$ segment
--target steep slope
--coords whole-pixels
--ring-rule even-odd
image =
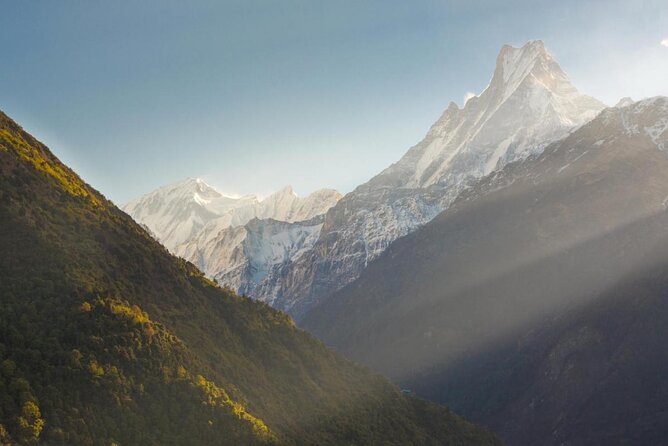
[[[0,113],[0,407],[0,437],[4,443],[87,444],[452,444],[497,444],[492,436],[440,407],[404,395],[381,378],[337,355],[296,327],[285,314],[216,287],[191,264],[172,256],[139,226],[57,160],[48,149]]]
[[[665,439],[665,424],[668,357],[659,345],[666,335],[665,267],[668,263],[668,154],[668,98],[655,98],[624,107],[605,109],[596,119],[524,162],[512,163],[461,194],[454,204],[428,225],[392,244],[357,280],[308,313],[302,324],[330,345],[384,373],[419,394],[444,403],[493,428],[510,444],[527,445],[661,444]]]
[[[318,241],[314,248],[291,267],[265,279],[267,284],[281,282],[283,286],[266,286],[274,295],[258,295],[253,297],[274,302],[277,308],[285,309],[298,318],[311,307],[339,288],[355,279],[370,261],[378,257],[392,241],[411,232],[432,219],[449,205],[461,191],[474,184],[483,176],[511,162],[525,159],[594,117],[604,107],[599,101],[578,92],[540,41],[531,41],[519,49],[504,45],[497,59],[496,69],[489,85],[480,95],[469,100],[461,110],[453,102],[420,143],[410,149],[402,159],[342,199],[328,212]]]
[[[209,225],[193,240],[177,247],[176,254],[192,262],[209,277],[221,284],[229,287],[241,294],[252,296],[273,294],[258,289],[268,275],[273,275],[276,271],[287,267],[315,244],[325,217],[321,215],[310,220],[291,223],[272,219],[254,219],[244,225],[209,231]]]
[[[308,220],[324,213],[342,197],[336,190],[322,189],[302,198],[297,196],[289,185],[262,200],[253,195],[236,198],[226,196],[199,179],[189,179],[183,182],[159,188],[121,207],[138,222],[149,228],[170,251],[178,253],[181,244],[198,240],[203,245],[207,243],[221,231],[231,227],[241,226],[254,218],[264,219],[269,218],[290,222]]]

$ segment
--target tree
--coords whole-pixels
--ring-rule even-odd
[[[44,421],[41,417],[41,413],[37,404],[31,401],[26,401],[22,407],[20,416],[18,416],[16,422],[20,440],[27,442],[37,441],[44,427]]]

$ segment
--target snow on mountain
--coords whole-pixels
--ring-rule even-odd
[[[269,218],[281,221],[292,222],[307,220],[319,215],[323,214],[337,202],[342,197],[337,191],[330,189],[322,189],[314,192],[303,198],[298,197],[293,190],[291,186],[287,186],[263,200],[259,203],[256,217],[260,219]]]
[[[446,211],[424,227],[397,241],[354,282],[309,312],[299,324],[353,360],[359,360],[421,396],[455,407],[493,429],[510,445],[573,445],[612,444],[623,435],[632,444],[659,444],[664,437],[663,407],[649,402],[666,400],[656,394],[668,390],[668,384],[655,378],[668,376],[666,354],[659,347],[666,335],[668,273],[667,205],[668,189],[668,135],[668,97],[656,97],[622,107],[606,108],[593,120],[523,162],[512,163],[486,177],[459,195]],[[627,407],[626,401],[639,402],[633,416],[620,416],[619,407]],[[643,383],[630,391],[629,383]]]
[[[580,93],[570,82],[566,74],[546,50],[542,41],[535,40],[518,49],[505,44],[499,53],[494,74],[488,87],[479,95],[468,100],[462,110],[453,102],[429,131],[424,140],[414,147],[397,163],[391,166],[369,182],[369,187],[394,186],[420,188],[436,185],[447,187],[488,174],[506,164],[539,152],[548,144],[595,117],[605,106],[598,100]]]
[[[668,98],[660,96],[647,99],[634,103],[630,106],[625,106],[621,114],[622,120],[627,136],[635,134],[644,134],[650,138],[657,147],[664,152],[668,151]],[[604,115],[608,119],[612,119],[608,115]]]
[[[162,187],[122,206],[123,210],[130,215],[138,222],[144,225],[170,250],[196,235],[206,223],[217,217],[239,208],[247,208],[257,205],[260,201],[253,195],[236,198],[226,196],[199,179],[188,179],[181,182]]]
[[[242,226],[254,218],[264,219],[269,218],[289,222],[308,220],[318,215],[322,215],[342,197],[338,192],[330,189],[322,189],[302,198],[296,195],[290,185],[260,201],[254,194],[237,198],[226,196],[200,179],[189,179],[182,182],[160,188],[141,197],[125,205],[122,209],[150,230],[169,250],[178,254],[184,250],[180,245],[196,240],[205,243],[226,228]]]
[[[622,97],[614,107],[619,108],[620,108],[633,104],[635,101],[630,97]]]
[[[253,295],[256,287],[272,270],[283,268],[314,245],[320,232],[325,214],[342,196],[336,191],[329,189],[319,190],[303,198],[296,195],[290,185],[261,200],[253,195],[236,198],[226,196],[199,179],[190,179],[183,182],[160,188],[124,206],[124,210],[147,229],[172,252],[194,263],[210,277],[242,293]]]
[[[198,237],[177,247],[177,254],[193,262],[208,276],[216,280],[219,284],[228,286],[243,294],[254,295],[258,286],[271,271],[284,268],[291,262],[299,258],[302,253],[307,251],[316,243],[325,216],[320,215],[309,220],[296,222],[288,222],[271,219],[262,219],[254,218],[242,226],[228,227],[218,231],[202,231]]]
[[[168,248],[199,265],[208,275],[299,317],[333,292],[357,278],[361,271],[394,241],[428,222],[450,205],[461,192],[474,185],[483,177],[514,161],[521,161],[541,153],[548,144],[562,138],[597,115],[605,107],[601,102],[578,91],[541,41],[531,41],[520,48],[504,45],[497,58],[495,70],[487,89],[469,98],[462,109],[452,102],[420,143],[413,147],[397,162],[341,199],[335,191],[323,190],[301,199],[288,187],[261,201],[252,195],[236,201],[204,185],[160,189],[126,206],[126,211],[150,228]],[[252,219],[292,222],[304,221],[326,212],[324,222],[290,227],[266,222],[262,230]]]
[[[565,73],[540,41],[531,41],[518,49],[505,44],[498,56],[495,70],[489,85],[482,93],[469,99],[462,109],[452,102],[420,143],[413,147],[397,162],[340,200],[327,214],[319,239],[312,250],[277,276],[268,273],[264,280],[266,293],[255,296],[291,313],[298,318],[311,307],[336,290],[355,279],[366,265],[381,254],[391,242],[423,225],[449,206],[459,193],[474,184],[481,178],[511,162],[521,160],[540,153],[550,143],[563,137],[596,116],[605,106],[598,100],[580,93],[570,82]],[[271,283],[283,283],[279,288]]]

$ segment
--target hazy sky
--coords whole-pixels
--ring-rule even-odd
[[[3,1],[0,17],[0,108],[52,148],[61,159],[118,204],[161,185],[197,175],[228,193],[267,193],[289,183],[302,195],[321,187],[334,187],[345,193],[398,159],[409,147],[419,141],[451,100],[461,104],[466,92],[480,92],[489,82],[499,48],[505,43],[520,45],[529,39],[542,39],[579,89],[613,105],[621,96],[644,97],[668,93],[668,16],[668,1],[423,1],[419,0],[253,1],[68,1]]]

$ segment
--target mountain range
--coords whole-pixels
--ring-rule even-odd
[[[289,222],[308,220],[324,213],[340,199],[341,195],[336,190],[324,189],[317,191],[303,198],[297,196],[290,185],[261,200],[253,194],[240,197],[226,196],[200,179],[191,179],[182,182],[162,187],[122,206],[123,210],[150,229],[158,240],[171,251],[178,252],[182,244],[196,240],[203,245],[219,232],[230,227],[241,226],[255,218],[263,219],[268,218]]]
[[[499,444],[492,434],[460,418],[447,409],[403,393],[384,378],[338,355],[295,325],[287,315],[215,285],[192,264],[170,254],[150,234],[58,160],[50,150],[0,112],[0,338],[0,444],[211,445],[382,445],[472,445]],[[224,199],[194,184],[201,202],[218,211],[229,205]],[[194,211],[188,217],[194,225],[204,213]]]
[[[542,41],[531,41],[520,48],[503,46],[497,58],[495,71],[488,87],[479,95],[468,100],[461,110],[453,102],[429,131],[424,139],[410,150],[397,162],[347,195],[328,212],[319,238],[311,253],[287,272],[287,283],[296,285],[280,291],[278,307],[287,311],[298,319],[313,306],[325,299],[334,291],[357,278],[362,270],[395,240],[413,231],[446,209],[460,192],[476,183],[480,178],[506,164],[541,152],[545,146],[593,118],[604,106],[601,102],[580,93],[571,85],[566,75],[545,48]]]
[[[209,277],[239,293],[255,296],[266,296],[263,300],[272,304],[272,290],[262,291],[262,287],[267,287],[264,278],[277,276],[276,272],[284,269],[314,245],[323,223],[323,215],[342,197],[336,190],[322,189],[302,198],[295,194],[290,185],[261,200],[255,194],[234,198],[223,194],[200,179],[189,179],[182,182],[160,188],[125,205],[123,209],[141,224],[173,253],[192,262]],[[281,284],[270,284],[279,289]]]
[[[407,391],[451,407],[476,422],[491,427],[508,445],[580,445],[665,444],[667,420],[668,359],[660,345],[666,335],[668,246],[665,234],[668,221],[668,98],[656,97],[636,102],[627,97],[611,108],[577,90],[541,41],[531,41],[519,48],[502,47],[488,88],[459,107],[452,102],[423,139],[395,163],[327,208],[322,214],[301,222],[260,219],[217,232],[205,251],[192,249],[180,255],[211,266],[206,275],[290,314],[304,328],[349,357],[391,378]]]
[[[267,273],[253,280],[239,280],[228,275],[224,268],[207,268],[206,263],[217,263],[230,248],[209,249],[199,258],[192,249],[175,252],[196,263],[211,277],[215,278],[289,313],[298,320],[312,307],[327,298],[330,294],[358,277],[361,271],[394,241],[426,223],[448,207],[460,192],[473,185],[482,177],[510,163],[539,153],[551,142],[557,140],[591,119],[605,107],[601,102],[578,92],[558,64],[545,48],[543,42],[536,40],[517,48],[506,45],[500,51],[490,84],[481,94],[468,100],[462,109],[452,103],[429,131],[424,139],[410,150],[397,162],[332,205],[326,212],[322,226],[310,246],[300,246],[297,256],[266,269]],[[130,214],[153,230],[158,224],[135,206],[125,206]]]

